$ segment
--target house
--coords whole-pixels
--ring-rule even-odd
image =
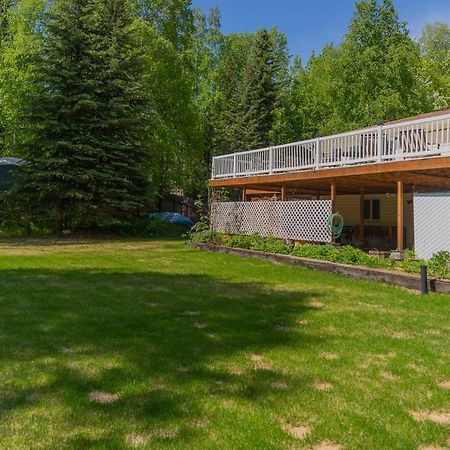
[[[450,109],[352,131],[299,142],[214,157],[210,185],[213,201],[216,188],[232,188],[241,190],[242,198],[240,202],[213,202],[211,227],[216,230],[245,233],[271,234],[284,239],[312,242],[332,242],[335,237],[326,229],[332,213],[342,215],[345,225],[339,241],[366,248],[376,248],[382,250],[395,250],[394,256],[401,258],[405,248],[415,248],[420,256],[428,257],[438,250],[450,250],[450,231],[446,230],[450,214]]]

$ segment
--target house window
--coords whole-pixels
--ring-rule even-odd
[[[380,200],[378,199],[369,199],[364,201],[364,219],[367,220],[380,220],[381,211],[380,204]]]

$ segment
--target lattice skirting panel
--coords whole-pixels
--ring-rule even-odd
[[[441,193],[416,193],[414,196],[414,235],[415,251],[418,257],[428,259],[435,253],[443,250],[450,251],[450,192],[443,192]]]
[[[268,201],[254,202],[217,202],[212,204],[211,211],[211,227],[213,231],[235,234],[243,234],[248,235],[257,233],[263,236],[272,236],[283,239],[299,240],[313,242],[331,242],[331,237],[327,231],[326,222],[332,210],[331,200],[306,200],[304,201],[284,201],[272,202]]]

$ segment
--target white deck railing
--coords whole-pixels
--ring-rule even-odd
[[[414,120],[395,124],[383,125],[315,139],[214,157],[212,165],[212,179],[244,177],[254,175],[271,174],[309,170],[316,170],[327,168],[385,162],[446,155],[450,154],[450,113],[432,118]]]

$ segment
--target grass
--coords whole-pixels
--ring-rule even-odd
[[[261,449],[325,448],[360,449],[415,449],[425,446],[450,447],[450,297],[434,294],[424,298],[402,289],[289,266],[188,249],[179,241],[77,242],[69,245],[4,244],[0,246],[0,448],[118,448]]]

